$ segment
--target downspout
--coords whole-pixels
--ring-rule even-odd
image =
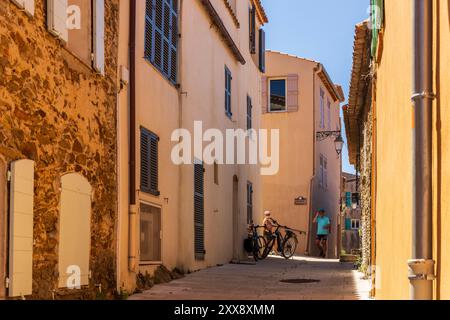
[[[319,71],[321,71],[321,65],[319,62],[313,69],[313,118],[312,116],[313,129],[313,174],[310,180],[310,184],[309,186],[310,190],[308,214],[309,214],[308,230],[306,250],[305,254],[307,255],[311,254],[312,250],[311,245],[312,228],[314,212],[313,202],[314,192],[314,184],[316,176],[316,98],[315,100],[316,94],[316,76]]]
[[[136,0],[130,0],[129,40],[130,60],[130,81],[129,85],[130,95],[130,120],[129,165],[129,218],[128,261],[128,267],[130,272],[137,272],[137,246],[136,242],[137,226],[136,186]]]
[[[413,59],[414,63],[413,72],[413,94],[412,99],[414,107],[413,144],[413,236],[412,259],[408,262],[409,268],[410,292],[412,300],[433,300],[433,282],[435,278],[432,240],[433,242],[432,191],[432,107],[435,96],[433,92],[432,68],[433,36],[433,9],[432,0],[414,0],[413,29],[414,38]]]

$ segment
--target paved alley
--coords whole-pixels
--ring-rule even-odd
[[[183,278],[167,284],[157,285],[150,290],[130,297],[131,300],[257,300],[261,299],[268,300],[363,300],[368,299],[370,285],[368,281],[362,279],[362,274],[354,270],[352,264],[342,263],[336,260],[321,260],[310,258],[298,258],[287,261],[283,259],[273,257],[256,264],[230,264],[220,267],[211,268],[190,274]],[[286,283],[285,280],[292,280],[299,282],[298,280],[310,280],[315,282],[307,283]]]

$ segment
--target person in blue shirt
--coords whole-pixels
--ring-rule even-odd
[[[330,218],[326,215],[326,213],[324,209],[320,209],[316,214],[314,219],[313,222],[315,225],[317,222],[317,234],[316,243],[320,251],[320,257],[325,258],[326,258],[327,249],[327,245],[328,235],[330,234],[331,228],[331,222]]]

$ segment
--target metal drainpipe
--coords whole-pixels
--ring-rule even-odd
[[[130,0],[130,11],[129,15],[130,21],[129,29],[130,71],[130,81],[129,85],[130,103],[130,124],[129,169],[129,214],[128,265],[129,271],[133,272],[137,272],[137,246],[136,242],[137,228],[137,217],[136,194],[136,85],[135,87],[136,74],[136,0]]]
[[[432,208],[432,107],[435,96],[433,92],[432,68],[433,38],[433,11],[432,0],[414,0],[413,26],[414,42],[413,94],[412,99],[414,107],[413,146],[413,173],[414,177],[413,184],[413,247],[412,258],[408,263],[409,267],[410,292],[412,300],[433,300],[433,282],[435,278],[432,241],[433,241],[432,231],[433,227]]]

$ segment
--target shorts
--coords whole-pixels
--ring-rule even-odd
[[[317,235],[316,240],[320,241],[325,240],[323,241],[327,241],[328,235]]]

